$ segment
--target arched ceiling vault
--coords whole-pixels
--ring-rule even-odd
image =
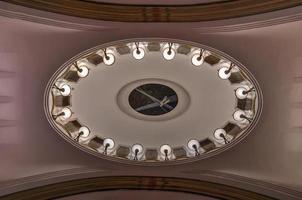
[[[109,190],[124,189],[138,189],[137,181],[144,185],[142,189],[161,189],[206,194],[207,184],[215,182],[213,186],[217,193],[216,197],[230,191],[240,194],[257,195],[258,199],[271,197],[284,200],[301,199],[302,178],[301,169],[301,122],[302,110],[301,103],[302,73],[300,65],[301,61],[301,8],[302,0],[244,0],[219,2],[207,4],[170,6],[172,5],[131,5],[96,3],[85,1],[6,0],[0,3],[1,26],[0,39],[0,105],[0,155],[2,159],[0,174],[0,196],[10,194],[5,198],[11,199],[22,196],[40,194],[47,191],[50,187],[74,183],[80,189],[86,184],[93,184],[96,190],[103,185],[99,184],[101,180],[110,180],[103,176],[114,176],[116,185],[107,185]],[[260,124],[254,132],[241,144],[218,156],[188,165],[182,165],[170,167],[148,168],[118,164],[100,159],[79,151],[56,136],[44,117],[42,98],[48,79],[60,65],[74,55],[90,47],[119,39],[135,37],[164,37],[162,36],[193,41],[211,46],[226,52],[246,64],[262,86],[264,97],[264,109]],[[204,21],[199,23],[143,23],[138,30],[137,23],[115,23],[111,21],[142,22],[170,22],[174,20],[181,22]],[[85,176],[83,171],[74,169],[79,167],[103,171],[95,176]],[[114,8],[138,9],[138,13],[132,12],[127,19],[125,9],[120,10],[120,15],[112,15]],[[212,14],[197,9],[220,8],[221,13]],[[203,174],[207,170],[214,172],[211,177],[225,177],[217,181],[208,180],[209,173]],[[51,182],[48,173],[56,173],[58,177],[57,182]],[[77,5],[95,5],[96,7],[73,7],[70,3]],[[68,171],[74,182],[61,175]],[[187,182],[188,186],[180,191],[179,186]],[[133,188],[124,186],[131,179]],[[298,7],[274,12],[269,12],[294,6]],[[181,11],[195,7],[183,14],[175,11]],[[100,12],[102,6],[106,6],[107,11]],[[246,24],[246,18],[255,20]],[[146,177],[138,180],[134,175]],[[207,20],[225,19],[229,20],[209,21]],[[101,176],[103,178],[82,179]],[[269,13],[250,16],[251,15],[265,12]],[[208,23],[214,27],[203,26]],[[164,176],[177,178],[159,178]],[[217,182],[224,184],[217,187]],[[202,190],[196,188],[195,182]],[[156,15],[159,11],[164,15]],[[175,12],[167,16],[167,12]],[[275,13],[282,13],[281,17]],[[234,6],[225,7],[226,4]]]
[[[107,21],[130,22],[194,22],[218,20],[227,19],[246,16],[253,15],[280,10],[300,5],[302,5],[302,0],[250,0],[228,1],[223,1],[208,3],[191,4],[181,5],[158,5],[126,4],[117,4],[97,2],[77,0],[70,1],[68,0],[54,0],[50,1],[44,0],[34,0],[30,1],[22,0],[4,0],[4,1],[15,4],[36,9],[72,16]]]
[[[48,185],[11,194],[0,198],[0,200],[29,200],[33,199],[38,200],[47,199],[51,199],[83,193],[87,192],[98,191],[119,190],[123,189],[130,190],[150,190],[169,191],[190,193],[222,199],[229,200],[274,200],[275,198],[270,197],[253,192],[226,185],[189,179],[177,178],[155,177],[123,176],[119,177],[100,177],[85,179],[81,179]]]

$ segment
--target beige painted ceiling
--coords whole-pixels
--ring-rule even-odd
[[[300,199],[302,189],[302,144],[302,70],[301,66],[302,34],[301,7],[245,18],[213,22],[177,24],[141,24],[113,23],[79,19],[20,7],[0,2],[0,22],[1,26],[0,39],[0,151],[1,164],[0,169],[0,195],[49,182],[55,177],[56,181],[70,179],[76,177],[87,177],[93,175],[148,175],[182,177],[217,181],[288,199]],[[251,71],[258,81],[263,91],[264,103],[262,116],[257,126],[245,140],[229,150],[211,158],[188,164],[162,167],[144,167],[120,164],[103,160],[80,151],[60,138],[49,125],[43,112],[43,93],[50,76],[66,61],[79,52],[105,42],[133,37],[170,37],[202,43],[225,52],[241,62]]]

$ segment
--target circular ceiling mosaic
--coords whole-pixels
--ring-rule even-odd
[[[103,158],[137,164],[158,164],[186,162],[205,158],[223,151],[239,142],[254,128],[260,115],[262,107],[262,96],[261,91],[256,81],[249,71],[241,64],[229,56],[215,49],[196,43],[170,39],[150,39],[146,38],[112,42],[92,48],[74,57],[59,68],[49,81],[45,94],[45,112],[50,123],[60,135],[80,149]]]

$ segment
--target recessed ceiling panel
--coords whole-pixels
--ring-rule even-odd
[[[169,164],[199,160],[221,152],[234,145],[246,136],[254,127],[260,115],[262,106],[262,97],[260,89],[255,79],[244,66],[229,56],[215,49],[196,43],[171,39],[153,39],[145,38],[112,42],[98,46],[81,53],[63,64],[51,78],[46,89],[45,98],[45,110],[48,120],[56,131],[65,139],[85,151],[103,158],[135,164]]]

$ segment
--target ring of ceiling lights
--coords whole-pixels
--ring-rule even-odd
[[[184,163],[203,159],[217,154],[235,145],[248,135],[258,122],[262,109],[262,92],[257,82],[251,73],[239,62],[222,52],[207,46],[192,42],[171,39],[143,38],[111,42],[90,49],[75,56],[60,67],[51,78],[47,86],[44,97],[44,108],[48,120],[54,129],[65,139],[82,150],[99,157],[124,163],[150,165]],[[122,66],[119,60],[131,60],[132,65],[139,65],[144,59],[148,59],[148,56],[158,60],[164,65],[178,58],[186,65],[181,65],[183,70],[190,69],[196,74],[208,73],[210,77],[214,78],[218,85],[223,84],[228,87],[227,91],[215,91],[215,95],[228,92],[226,100],[231,98],[233,102],[226,103],[230,108],[232,113],[228,112],[228,116],[222,123],[219,111],[215,114],[220,124],[205,130],[210,130],[192,134],[188,133],[182,134],[186,139],[181,138],[181,143],[175,143],[173,135],[167,136],[168,140],[163,139],[162,144],[156,143],[152,144],[153,139],[148,140],[146,146],[142,140],[136,141],[141,136],[136,135],[132,137],[129,133],[124,141],[115,138],[114,134],[108,135],[99,128],[94,127],[96,123],[90,123],[84,112],[82,121],[81,114],[83,110],[75,108],[81,103],[89,107],[93,102],[94,97],[88,97],[88,102],[78,100],[91,89],[80,87],[81,83],[86,85],[91,77],[91,82],[102,80],[102,73],[106,73],[110,70],[122,70]],[[196,101],[194,95],[190,94],[190,83],[183,87],[180,80],[169,80],[169,76],[159,78],[155,76],[162,71],[153,72],[152,69],[145,69],[141,72],[149,72],[148,76],[142,76],[133,81],[125,80],[125,84],[117,90],[115,98],[115,108],[102,115],[110,117],[110,113],[122,111],[118,114],[124,118],[123,114],[133,120],[134,124],[149,123],[154,127],[161,125],[155,123],[173,123],[185,116],[190,119],[189,114],[195,110]],[[138,117],[126,115],[124,110],[119,105],[119,96],[124,87],[136,83],[141,81],[145,83],[166,84],[179,94],[177,106],[171,112],[158,116],[149,116],[138,113]],[[179,115],[173,116],[174,111],[182,102],[182,97],[187,101]],[[207,105],[203,109],[207,110],[211,106],[213,110],[220,105]],[[100,86],[90,85],[89,87],[94,89],[107,83],[101,82]],[[171,113],[172,118],[160,119]],[[225,99],[221,96],[215,96],[216,99]],[[114,122],[110,128],[114,130]],[[99,109],[94,104],[93,109]],[[170,67],[177,67],[171,63]],[[182,92],[178,92],[178,85]],[[83,93],[78,94],[77,89]],[[177,82],[177,87],[172,86]],[[108,77],[112,80],[116,77]],[[207,120],[215,121],[215,118]],[[94,73],[99,75],[94,77]],[[188,84],[191,80],[186,80]],[[151,77],[152,73],[155,77]]]

